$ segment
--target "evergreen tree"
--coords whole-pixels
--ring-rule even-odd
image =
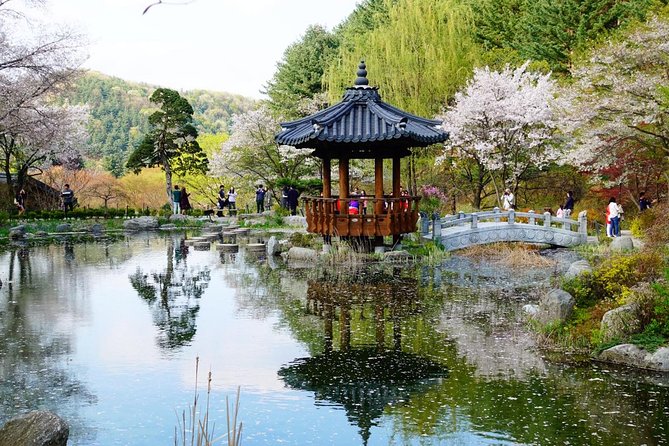
[[[172,201],[172,173],[179,175],[185,175],[191,173],[205,173],[208,168],[208,159],[196,140],[198,133],[193,124],[193,108],[179,93],[171,89],[159,88],[151,95],[150,102],[160,105],[160,109],[150,115],[149,120],[151,128],[137,148],[131,153],[126,166],[136,172],[146,167],[160,166],[165,172],[167,196]]]
[[[269,105],[272,110],[290,119],[300,117],[300,106],[303,101],[313,98],[315,94],[322,91],[322,79],[325,68],[333,58],[338,47],[338,41],[334,35],[321,26],[310,26],[301,39],[288,47],[285,51],[282,61],[278,63],[277,71],[266,87],[266,92],[270,99]]]

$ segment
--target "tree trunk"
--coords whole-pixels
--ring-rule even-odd
[[[169,163],[167,159],[163,159],[163,167],[165,172],[166,184],[166,191],[168,198],[168,200],[173,209],[174,205],[172,191],[173,186],[172,185],[172,174],[171,169]]]

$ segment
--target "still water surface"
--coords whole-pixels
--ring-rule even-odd
[[[501,445],[524,444],[549,445],[650,445],[669,444],[669,379],[665,376],[590,364],[584,366],[550,363],[540,356],[524,332],[520,309],[548,279],[546,273],[510,279],[509,272],[489,270],[454,257],[438,269],[403,265],[359,268],[345,272],[295,270],[251,254],[226,255],[184,247],[182,235],[159,236],[146,234],[117,241],[20,249],[0,253],[0,424],[19,413],[37,409],[53,410],[71,423],[71,445],[172,445],[177,416],[193,401],[196,357],[200,356],[200,389],[206,388],[206,371],[212,370],[211,416],[221,434],[225,425],[225,401],[240,386],[244,445]]]

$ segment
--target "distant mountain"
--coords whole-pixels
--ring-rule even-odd
[[[130,82],[88,70],[79,78],[71,92],[63,98],[71,104],[88,104],[90,114],[89,129],[90,137],[88,155],[94,162],[99,163],[116,176],[122,176],[127,155],[143,136],[148,129],[148,117],[155,109],[148,99],[157,86]],[[234,114],[241,113],[253,108],[257,104],[255,100],[238,95],[204,90],[180,92],[190,103],[194,110],[194,119],[199,132],[214,134],[227,132]]]

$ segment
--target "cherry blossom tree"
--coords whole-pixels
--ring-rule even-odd
[[[80,163],[83,150],[87,139],[86,124],[88,117],[87,107],[78,106],[55,106],[43,104],[42,101],[33,101],[32,108],[20,108],[7,115],[0,123],[0,154],[2,158],[1,165],[10,185],[14,186],[14,192],[24,188],[28,176],[40,175],[43,169],[54,164],[70,167],[77,167]]]
[[[29,18],[26,14],[9,8],[10,0],[0,0],[0,99],[0,152],[2,156],[1,167],[8,179],[8,183],[16,192],[22,188],[28,175],[39,173],[41,169],[50,164],[66,164],[78,160],[85,139],[84,124],[87,117],[86,111],[83,107],[55,106],[50,99],[69,85],[83,59],[81,53],[84,42],[80,36],[68,29],[47,26]],[[22,3],[40,5],[40,1],[27,1]]]
[[[279,122],[264,105],[258,109],[234,116],[230,138],[222,145],[221,151],[213,155],[211,170],[214,175],[221,176],[233,175],[239,178],[248,180],[251,184],[259,180],[272,189],[276,180],[282,178],[296,181],[306,176],[314,175],[316,164],[314,160],[310,155],[311,149],[298,149],[291,146],[279,145],[274,141],[274,137],[280,130]]]
[[[520,183],[532,169],[540,169],[557,160],[561,154],[556,141],[556,85],[549,74],[527,72],[529,62],[514,70],[508,66],[502,72],[492,71],[487,67],[474,70],[474,75],[463,91],[456,93],[453,105],[447,108],[442,116],[444,129],[450,133],[445,152],[438,160],[443,162],[446,158],[461,166],[467,174],[471,187],[473,207],[480,208],[487,184],[494,184],[497,197],[503,186],[510,187],[515,194]]]
[[[618,41],[608,43],[592,51],[592,57],[575,68],[573,74],[575,81],[564,93],[570,96],[571,106],[562,118],[561,125],[565,132],[573,136],[573,144],[569,156],[569,161],[602,180],[604,187],[630,187],[633,195],[643,190],[647,185],[643,178],[659,168],[667,183],[669,179],[666,166],[669,159],[669,99],[666,88],[669,82],[669,23],[666,19],[654,18],[630,31]]]

